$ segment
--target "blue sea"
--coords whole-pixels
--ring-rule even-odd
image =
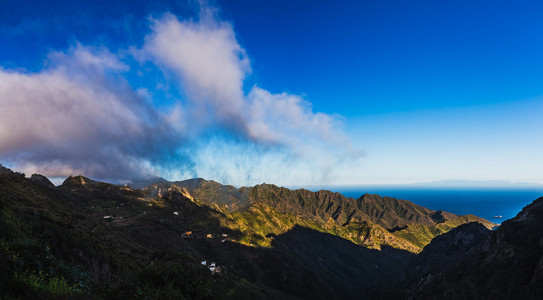
[[[512,218],[526,206],[536,199],[543,196],[543,188],[508,188],[504,189],[496,188],[421,188],[373,187],[342,188],[328,188],[331,190],[356,199],[365,193],[374,194],[407,200],[419,205],[435,210],[442,210],[461,215],[472,214],[486,219],[495,223],[500,223],[508,219]],[[503,216],[497,219],[496,216]]]

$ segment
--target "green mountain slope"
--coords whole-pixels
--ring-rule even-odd
[[[212,276],[207,268],[199,263],[204,258],[201,247],[195,247],[183,242],[181,231],[192,224],[203,232],[207,228],[212,228],[218,233],[220,226],[212,210],[194,204],[181,195],[154,201],[145,201],[140,191],[90,180],[80,176],[68,178],[62,186],[54,188],[43,185],[16,173],[1,169],[0,182],[0,298],[29,298],[48,299],[89,297],[152,299],[163,298],[199,298],[204,299],[254,297],[286,298],[284,294],[265,285],[243,280],[230,271],[219,277]],[[184,209],[187,215],[191,215],[186,226],[184,221],[172,218],[172,209]]]
[[[270,244],[273,235],[281,234],[296,224],[324,232],[333,234],[370,248],[380,249],[382,244],[417,253],[435,237],[446,232],[459,225],[470,222],[479,222],[489,229],[496,225],[474,215],[460,216],[447,212],[431,210],[408,201],[366,194],[358,199],[348,198],[338,193],[322,190],[315,193],[304,189],[294,190],[265,184],[237,189],[232,186],[224,186],[218,183],[201,179],[194,179],[185,181],[146,187],[152,194],[157,194],[157,190],[175,187],[187,190],[196,201],[222,211],[238,224],[237,229],[248,233],[242,241],[248,244],[266,246]]]
[[[171,183],[162,180],[141,190],[96,181],[80,176],[71,176],[60,186],[54,188],[45,177],[38,175],[27,178],[2,167],[0,175],[0,298],[48,298],[73,297],[153,299],[157,298],[250,299],[334,298],[357,299],[371,297],[370,291],[375,282],[409,260],[433,237],[471,220],[480,221],[477,217],[456,215],[427,209],[406,201],[369,195],[354,200],[329,191],[290,190],[272,185],[238,188],[200,179]],[[222,273],[212,275],[208,267],[213,261]]]

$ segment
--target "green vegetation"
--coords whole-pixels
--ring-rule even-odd
[[[84,270],[81,266],[73,264],[68,264],[58,260],[51,252],[50,246],[41,241],[34,239],[18,239],[10,242],[4,240],[0,240],[0,256],[3,258],[4,274],[8,279],[5,283],[4,289],[8,295],[41,295],[43,294],[52,296],[73,295],[89,295],[93,286],[93,281],[89,273]]]
[[[161,182],[140,190],[94,181],[81,176],[71,176],[59,187],[52,186],[45,177],[37,176],[27,179],[21,174],[3,171],[0,177],[0,298],[69,298],[73,297],[154,299],[159,298],[191,298],[214,299],[312,297],[316,298],[337,297],[357,298],[366,295],[362,288],[352,288],[369,284],[424,247],[432,238],[466,222],[481,220],[474,216],[458,216],[431,211],[408,202],[371,195],[356,200],[328,191],[291,190],[270,185],[239,189],[200,179],[177,183]],[[202,266],[201,261],[214,262],[220,267],[221,273],[212,275],[208,265]],[[418,224],[408,219],[422,220]]]
[[[110,298],[125,299],[213,299],[217,298],[218,294],[217,284],[214,279],[205,268],[200,268],[180,262],[171,264],[169,263],[160,262],[144,268],[138,271],[131,281],[127,282],[120,286],[112,288],[102,288],[99,293]]]
[[[394,232],[393,234],[408,241],[421,249],[430,243],[435,237],[445,233],[463,224],[474,222],[478,222],[482,224],[488,229],[492,229],[495,225],[490,222],[477,217],[473,215],[468,215],[464,216],[459,216],[435,225],[428,225],[413,223],[408,225],[403,229]]]
[[[243,237],[238,241],[244,244],[265,247],[269,247],[275,236],[283,234],[297,225],[315,230],[320,232],[332,234],[371,249],[381,249],[382,244],[413,252],[418,252],[420,249],[405,241],[393,235],[379,226],[367,221],[359,222],[350,222],[349,224],[341,226],[331,219],[325,223],[314,220],[304,217],[281,213],[272,207],[261,203],[257,203],[243,210],[237,211],[230,214],[232,221],[232,229],[243,233]]]
[[[195,200],[221,212],[232,221],[224,225],[241,233],[240,242],[247,245],[269,247],[275,236],[282,234],[297,225],[323,232],[333,234],[368,248],[379,249],[383,246],[388,246],[417,253],[435,237],[465,223],[472,222],[480,222],[490,229],[496,225],[473,215],[459,216],[444,212],[438,212],[419,206],[407,201],[367,194],[356,200],[330,191],[312,192],[304,189],[292,190],[266,184],[256,186],[252,188],[242,188],[238,190],[230,186],[223,186],[215,182],[198,179],[173,184],[192,191]],[[247,203],[242,209],[235,209],[242,203]],[[218,201],[218,195],[222,195]]]

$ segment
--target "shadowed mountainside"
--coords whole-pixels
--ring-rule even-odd
[[[423,284],[415,287],[411,294],[419,298],[431,299],[434,295],[439,294],[451,299],[540,299],[543,295],[543,196],[527,206],[514,218],[506,221],[497,229],[489,233],[487,238],[463,260],[438,276],[429,277]]]
[[[366,194],[357,200],[327,191],[291,190],[270,185],[238,189],[211,181],[196,179],[176,183],[160,182],[140,190],[96,181],[80,176],[70,176],[61,186],[55,187],[42,175],[34,175],[29,178],[2,167],[0,171],[0,286],[1,296],[31,298],[85,297],[126,298],[156,298],[249,299],[338,298],[351,299],[372,298],[381,278],[388,278],[406,263],[423,272],[410,272],[403,278],[414,278],[439,269],[439,251],[425,251],[419,256],[415,255],[426,241],[470,220],[471,216],[459,216],[439,211],[433,211],[406,201]],[[450,247],[445,267],[464,254],[452,255],[467,249]],[[210,275],[209,262],[215,262],[220,274]],[[416,291],[409,281],[395,286]],[[205,259],[207,266],[199,264]]]
[[[0,208],[2,215],[0,222],[0,289],[5,297],[42,298],[56,298],[62,295],[125,298],[181,298],[226,299],[255,298],[286,299],[300,297],[321,299],[333,297],[358,298],[366,296],[364,289],[353,283],[361,281],[368,283],[385,274],[388,267],[399,263],[412,253],[393,249],[386,251],[371,250],[335,236],[295,225],[274,238],[272,247],[252,247],[236,242],[244,236],[243,232],[230,229],[236,227],[235,220],[187,196],[186,191],[173,189],[165,192],[159,197],[149,197],[142,191],[95,181],[81,176],[70,176],[60,187],[52,187],[42,180],[27,179],[21,174],[5,172],[0,177]],[[212,276],[206,266],[199,264],[203,260],[216,262],[222,274]],[[342,272],[346,265],[350,269],[349,273]],[[374,270],[374,264],[382,267]]]
[[[436,276],[438,276],[464,260],[471,254],[477,251],[487,238],[491,231],[479,223],[474,222],[461,225],[448,232],[433,239],[423,250],[419,255],[413,256],[404,264],[401,265],[392,272],[383,278],[372,288],[375,298],[386,299],[396,299],[417,298],[429,280]]]

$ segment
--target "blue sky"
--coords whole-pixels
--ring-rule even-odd
[[[543,183],[543,138],[543,118],[543,5],[530,1],[213,1],[209,2],[156,1],[6,1],[0,14],[0,81],[0,161],[16,169],[60,178],[77,172],[98,179],[122,181],[157,175],[176,180],[198,176],[240,186],[265,182],[291,186],[316,185],[395,184],[453,179],[522,181]]]

